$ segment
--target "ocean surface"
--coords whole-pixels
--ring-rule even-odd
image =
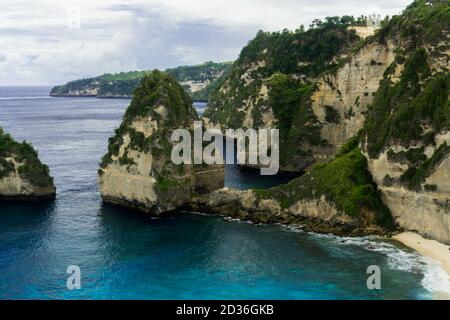
[[[98,164],[107,147],[108,138],[119,124],[129,100],[122,99],[70,98],[48,98],[49,87],[0,87],[0,125],[17,139],[30,141],[38,151],[42,160],[49,165],[58,190],[56,201],[39,204],[0,204],[0,299],[430,299],[443,283],[443,272],[437,265],[395,242],[374,237],[354,238],[342,238],[326,235],[319,235],[277,225],[256,225],[215,216],[197,215],[181,212],[169,217],[157,219],[135,212],[102,204],[96,181]],[[260,182],[259,175],[242,173],[233,165],[226,169],[226,185],[243,189],[251,187],[265,188],[286,181],[286,178],[266,178]],[[378,265],[381,270],[381,290],[369,290],[366,285],[367,275],[366,270],[369,265]],[[81,290],[68,290],[66,269],[69,265],[79,266],[81,271]],[[198,111],[204,110],[205,104],[196,104]]]

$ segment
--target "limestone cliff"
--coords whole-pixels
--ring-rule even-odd
[[[330,18],[328,21],[308,30],[284,31],[280,33],[268,33],[260,32],[243,50],[228,76],[212,96],[204,117],[209,125],[236,128],[260,128],[267,127],[280,129],[281,170],[286,171],[303,171],[316,161],[323,161],[334,155],[337,149],[361,129],[364,117],[363,113],[385,70],[392,61],[394,56],[392,43],[387,46],[374,44],[363,46],[367,31],[374,32],[373,28],[354,26],[345,19]],[[359,46],[363,49],[354,54],[355,46]]]
[[[401,39],[403,45],[396,52],[396,58],[385,72],[372,102],[369,106],[364,126],[362,145],[372,174],[382,193],[382,197],[400,227],[446,243],[450,243],[450,107],[449,103],[450,85],[450,62],[449,28],[450,14],[449,7],[435,3],[416,2],[405,11],[401,19],[393,19],[386,27],[384,39],[395,36]],[[404,28],[414,26],[414,31]]]
[[[171,135],[173,130],[183,128],[190,129],[193,123],[198,117],[191,100],[177,81],[167,74],[158,71],[154,71],[143,79],[140,85],[136,90],[134,97],[124,116],[123,121],[113,137],[109,140],[108,152],[103,158],[98,174],[101,195],[104,201],[129,207],[155,214],[160,214],[173,210],[186,204],[194,193],[206,193],[223,186],[223,167],[216,166],[190,165],[177,165],[173,164],[170,157],[172,148]]]
[[[293,59],[299,57],[290,46],[301,47],[305,40],[305,32],[289,37],[289,31],[275,35],[275,51],[267,35],[259,34],[242,52],[232,71],[214,96],[221,101],[214,100],[205,114],[210,122],[230,126],[276,127],[280,129],[281,168],[294,171],[308,170],[312,163],[329,160],[346,141],[357,134],[360,140],[360,147],[367,160],[367,168],[373,177],[381,198],[400,228],[417,231],[423,235],[450,244],[450,158],[450,110],[449,101],[450,87],[449,6],[446,2],[416,0],[401,15],[392,17],[380,30],[366,30],[361,27],[349,27],[362,37],[357,41],[345,41],[325,59],[316,55],[317,60]],[[325,209],[321,198],[315,197],[316,205],[303,205],[300,211],[308,215]],[[319,60],[332,68],[322,68],[320,74],[308,73],[306,68],[318,65]],[[327,29],[323,25],[308,34],[313,38]],[[297,199],[303,193],[297,189],[288,194]],[[329,182],[332,188],[341,191],[341,184]],[[275,68],[273,60],[276,56],[281,61]],[[285,53],[286,57],[275,54],[278,49]],[[279,65],[284,63],[289,65],[283,70]],[[323,193],[326,198],[334,189]],[[358,192],[351,187],[348,192]],[[352,37],[347,29],[346,37]],[[316,38],[318,47],[322,43]],[[368,31],[375,31],[371,36]]]
[[[13,200],[24,201],[50,199],[55,197],[56,189],[53,183],[53,179],[50,177],[48,167],[40,162],[38,155],[31,145],[25,142],[21,143],[15,142],[11,136],[7,134],[0,128],[0,201],[5,200]]]

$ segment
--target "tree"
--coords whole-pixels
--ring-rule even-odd
[[[325,18],[326,22],[324,23],[329,24],[339,24],[340,22],[340,17],[336,16],[331,16],[333,17],[327,17]]]
[[[347,24],[345,25],[352,24],[354,23],[354,18],[353,16],[345,15],[343,16],[342,17],[340,21],[343,24]]]
[[[298,33],[302,33],[305,32],[305,29],[303,24],[301,24],[300,27],[295,30],[297,34]]]
[[[311,25],[309,26],[312,28],[320,27],[324,24],[323,23],[321,19],[316,19],[314,20],[313,20]]]

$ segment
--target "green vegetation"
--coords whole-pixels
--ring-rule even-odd
[[[426,177],[430,176],[435,168],[440,164],[442,160],[450,154],[450,147],[445,142],[436,150],[431,158],[423,160],[413,166],[409,167],[400,178],[402,182],[406,184],[407,187],[413,190],[420,191],[421,189],[421,184],[425,181]],[[429,186],[425,189],[430,190]]]
[[[64,85],[54,87],[51,91],[50,95],[68,95],[75,94],[79,91],[83,95],[92,95],[102,97],[128,97],[132,96],[134,91],[145,76],[151,73],[151,71],[131,71],[112,74],[104,74],[98,77],[82,79],[69,82]],[[210,92],[217,86],[217,80],[231,68],[231,62],[215,63],[210,61],[194,66],[182,66],[175,68],[167,69],[166,72],[171,75],[180,82],[187,81],[202,83],[209,82],[204,89],[194,92],[190,92],[189,86],[184,87],[195,100],[208,100]]]
[[[446,33],[449,29],[450,25],[450,7],[448,1],[438,1],[416,0],[407,7],[401,15],[393,16],[386,25],[377,32],[375,38],[380,41],[385,42],[388,37],[399,38],[405,38],[411,42],[411,47],[416,47],[420,44],[427,43],[438,43],[441,39],[445,39]]]
[[[21,143],[16,142],[10,135],[5,133],[1,127],[0,130],[0,179],[9,175],[15,170],[14,163],[7,158],[13,158],[16,163],[20,163],[22,165],[18,168],[18,172],[21,177],[36,186],[42,187],[53,186],[53,180],[50,176],[48,167],[39,161],[38,154],[31,145],[24,141]]]
[[[227,77],[211,96],[205,115],[214,121],[230,127],[241,127],[244,116],[243,112],[236,111],[247,101],[254,104],[254,114],[258,115],[265,104],[258,96],[262,84],[273,75],[277,73],[288,75],[295,75],[302,80],[298,83],[311,84],[316,77],[328,70],[332,70],[338,64],[332,60],[338,53],[349,47],[359,39],[353,30],[347,30],[349,20],[328,19],[324,22],[316,22],[313,27],[306,31],[302,27],[292,32],[286,29],[281,32],[267,32],[259,31],[254,39],[243,48],[238,59],[234,64]],[[247,75],[251,80],[245,84],[242,78]],[[225,93],[220,89],[226,89]],[[258,122],[257,116],[254,122]]]
[[[196,111],[192,106],[192,100],[185,92],[179,83],[172,77],[166,73],[156,70],[143,77],[140,85],[136,89],[130,105],[127,109],[120,127],[116,129],[114,136],[109,139],[108,152],[103,158],[100,166],[104,168],[113,161],[111,157],[119,155],[120,147],[124,142],[124,138],[127,134],[130,139],[129,148],[142,152],[149,152],[151,147],[153,156],[164,155],[170,155],[171,146],[170,141],[170,133],[171,128],[189,127],[192,121],[198,118]],[[144,134],[135,130],[131,125],[134,120],[149,117],[158,122],[158,132],[146,138]],[[119,161],[125,165],[131,165],[133,161],[124,154]],[[157,107],[161,106],[165,108],[162,115]]]
[[[227,77],[230,71],[232,66],[232,62],[225,62],[227,63],[222,63],[222,64],[224,68],[218,73],[216,74],[222,74],[214,80],[213,80],[207,85],[203,88],[197,91],[191,93],[191,96],[194,101],[208,101],[211,95],[222,85],[224,81]]]
[[[392,226],[392,220],[388,209],[382,204],[378,190],[367,168],[367,160],[356,145],[358,138],[353,138],[345,145],[340,150],[337,157],[328,163],[315,165],[310,172],[301,177],[294,179],[287,184],[278,186],[267,190],[256,190],[256,193],[263,198],[272,198],[278,201],[283,208],[287,208],[300,200],[310,200],[317,199],[323,196],[329,201],[331,201],[341,213],[354,217],[359,217],[365,212],[371,212],[375,213],[375,219],[377,224],[388,227]]]
[[[389,149],[387,153],[388,161],[407,164],[408,168],[403,174],[398,181],[412,190],[420,191],[425,180],[449,153],[449,147],[445,144],[439,146],[432,157],[428,159],[424,152],[426,146],[435,144],[434,136],[450,128],[450,107],[449,103],[450,85],[450,74],[447,69],[432,73],[429,62],[440,58],[436,56],[441,50],[427,51],[422,47],[426,45],[441,46],[442,40],[445,44],[450,21],[450,8],[447,3],[435,1],[428,5],[426,1],[417,0],[406,9],[401,16],[395,16],[375,35],[374,40],[385,41],[387,37],[403,41],[408,44],[404,47],[396,50],[396,59],[386,71],[372,102],[368,109],[364,126],[364,136],[367,140],[367,151],[372,158],[376,158],[382,152],[392,144],[403,146],[409,150],[396,153]],[[402,65],[403,69],[399,81],[394,82],[389,78],[398,65]],[[423,185],[424,189],[428,191],[434,191],[438,188],[433,185]],[[395,183],[394,179],[388,177],[385,182],[389,184]],[[448,44],[443,47],[448,49]]]
[[[397,153],[396,153],[390,149],[387,154],[388,160],[391,162],[405,163],[407,159],[407,161],[413,165],[417,165],[421,162],[426,160],[427,158],[425,154],[424,153],[424,147],[420,147],[422,148],[412,148],[407,151],[401,151]]]
[[[259,72],[263,77],[267,77],[276,72],[288,74],[301,74],[309,78],[319,75],[325,71],[333,68],[332,58],[342,49],[358,40],[358,38],[353,30],[347,30],[348,23],[341,23],[339,19],[333,20],[328,19],[324,22],[318,23],[318,19],[307,32],[300,29],[292,31],[286,29],[281,32],[268,32],[258,31],[256,36],[247,46],[243,48],[238,59],[235,64],[239,66],[258,61],[264,58],[266,61],[266,66]]]
[[[375,158],[389,142],[397,142],[406,146],[417,142],[430,143],[434,134],[450,127],[450,108],[448,98],[450,90],[450,73],[435,74],[432,78],[427,61],[427,54],[424,48],[414,50],[404,63],[404,69],[399,82],[393,83],[389,77],[389,72],[386,72],[378,90],[374,96],[374,100],[367,113],[364,130],[367,135],[368,149],[370,155]],[[429,128],[426,133],[423,128]]]
[[[280,160],[282,165],[286,165],[290,163],[293,157],[307,155],[308,152],[298,147],[303,144],[308,145],[317,145],[321,143],[320,134],[320,124],[310,108],[310,97],[314,88],[312,84],[305,84],[287,75],[280,73],[275,73],[269,80],[269,101],[277,121],[277,127],[280,131]]]
[[[180,67],[166,69],[165,72],[172,76],[180,82],[189,81],[199,82],[212,81],[217,79],[217,75],[221,75],[222,73],[227,71],[231,66],[232,62],[217,63],[210,61],[201,64],[190,66],[178,66]]]
[[[325,107],[325,120],[330,123],[339,123],[340,121],[340,114],[334,107],[327,105]]]
[[[244,127],[244,120],[247,112],[251,112],[252,128],[264,126],[263,116],[269,114],[271,109],[275,117],[276,124],[280,131],[280,156],[282,165],[292,164],[292,159],[297,156],[301,157],[310,155],[312,145],[323,145],[327,143],[320,136],[320,124],[311,109],[311,96],[315,88],[315,80],[325,72],[335,70],[341,61],[334,59],[344,53],[360,39],[353,30],[348,30],[348,26],[362,20],[346,17],[329,17],[324,21],[316,20],[307,32],[301,27],[295,31],[269,32],[259,31],[254,39],[244,47],[229,73],[212,95],[204,116],[227,127],[236,128]],[[339,121],[339,115],[333,112],[331,121],[335,122]],[[266,86],[268,90],[268,99],[262,93]]]

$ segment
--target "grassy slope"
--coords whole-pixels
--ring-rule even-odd
[[[343,214],[356,217],[367,211],[375,213],[377,224],[387,227],[392,227],[392,222],[389,211],[383,204],[376,186],[367,168],[367,160],[361,152],[358,146],[359,138],[355,137],[341,148],[335,159],[325,164],[317,164],[306,174],[301,177],[294,179],[287,184],[278,186],[267,190],[256,190],[257,194],[264,198],[271,198],[277,200],[283,208],[287,208],[300,200],[308,200],[317,199],[323,196],[329,201],[335,204],[336,208]]]

